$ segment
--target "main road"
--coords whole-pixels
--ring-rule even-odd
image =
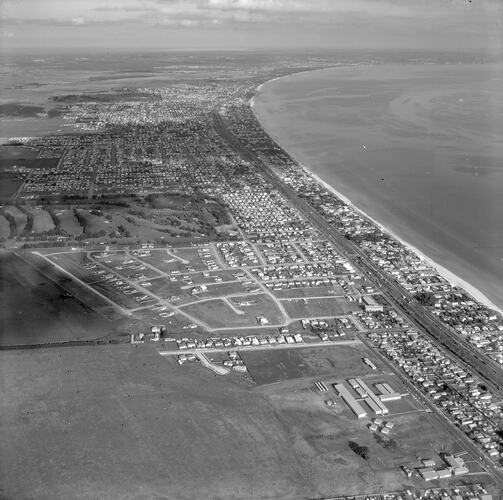
[[[459,363],[466,368],[478,374],[495,394],[501,397],[503,393],[503,371],[495,361],[483,353],[456,332],[447,326],[420,304],[400,285],[387,275],[369,259],[365,253],[352,242],[345,238],[341,233],[322,217],[320,213],[304,199],[299,197],[295,190],[282,181],[276,173],[262,160],[253,152],[248,149],[230,131],[219,113],[216,110],[213,114],[213,121],[216,130],[241,157],[255,166],[274,187],[282,194],[331,242],[337,247],[341,254],[350,260],[361,273],[377,284],[385,297],[420,330],[454,355]]]

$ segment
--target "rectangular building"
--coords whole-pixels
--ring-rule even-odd
[[[388,414],[389,412],[387,408],[375,394],[367,385],[361,378],[356,378],[356,381],[359,385],[363,389],[367,392],[368,397],[372,399],[381,410],[381,414],[384,415]]]
[[[382,410],[370,397],[366,397],[364,400],[371,410],[373,412],[377,415],[382,415]]]
[[[372,296],[363,296],[362,298],[364,305],[365,311],[368,312],[383,312],[383,305],[377,303]]]
[[[358,418],[364,418],[367,414],[366,412],[356,399],[353,397],[343,383],[338,383],[333,386],[340,396],[350,408],[353,412]]]

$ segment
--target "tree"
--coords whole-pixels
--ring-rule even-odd
[[[356,454],[365,460],[369,459],[369,450],[367,446],[362,446],[357,443],[353,441],[349,441],[348,445],[351,450]]]
[[[435,302],[435,298],[432,292],[419,292],[415,294],[416,301],[417,300],[421,305],[426,306],[434,306]]]

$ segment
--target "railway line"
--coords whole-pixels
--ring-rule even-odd
[[[298,196],[294,189],[284,183],[271,168],[254,153],[247,148],[230,132],[221,116],[216,110],[213,114],[214,127],[217,131],[240,155],[244,160],[252,163],[279,192],[288,198],[291,203],[317,228],[319,232],[335,245],[341,254],[350,260],[361,273],[377,284],[388,301],[406,316],[413,325],[453,355],[463,367],[478,374],[487,386],[496,395],[501,398],[503,394],[503,371],[496,362],[484,354],[457,333],[444,324],[435,316],[418,303],[402,286],[392,280],[365,255],[363,251],[334,228],[304,199]]]

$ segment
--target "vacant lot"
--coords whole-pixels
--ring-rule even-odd
[[[181,280],[181,277],[177,277],[176,281],[172,281],[168,278],[161,277],[163,278],[156,278],[149,280],[151,284],[147,289],[151,292],[162,299],[169,299],[174,296],[178,296],[181,300],[176,302],[184,301],[195,300],[190,292],[191,288],[186,283]]]
[[[154,270],[143,262],[130,255],[124,251],[113,251],[108,253],[105,257],[101,257],[102,253],[100,252],[92,252],[90,255],[94,260],[122,277],[129,279],[138,279],[139,276],[143,276],[147,279],[159,277],[160,273]]]
[[[145,256],[140,255],[138,258],[145,261],[166,273],[186,273],[189,267],[195,271],[207,270],[208,267],[204,260],[198,255],[198,249],[192,248],[171,248],[167,249],[163,249],[151,250],[149,255]]]
[[[245,285],[240,281],[233,282],[224,283],[216,284],[210,284],[206,285],[207,289],[196,294],[196,301],[199,297],[201,299],[221,297],[221,296],[241,294],[245,293],[250,287],[250,285]]]
[[[232,301],[234,309],[230,307],[228,303],[220,299],[210,300],[186,306],[182,308],[183,311],[201,320],[213,328],[222,328],[242,326],[253,326],[257,325],[256,316],[263,316],[267,318],[270,324],[280,324],[285,320],[277,307],[264,294],[260,295],[251,295],[244,297],[239,297],[239,301],[247,301],[254,302],[252,305],[243,307],[236,305],[236,301]]]
[[[342,298],[319,298],[315,299],[295,299],[282,301],[283,305],[292,319],[302,318],[311,318],[331,316],[339,316],[351,313],[353,311],[360,311],[361,309],[356,302],[349,302]]]
[[[296,288],[277,290],[270,289],[273,294],[278,298],[298,298],[321,297],[328,297],[343,296],[344,292],[340,286],[336,285],[337,286],[326,286],[308,287]]]
[[[0,480],[5,498],[65,499],[70,498],[171,498],[175,499],[298,498],[317,496],[318,488],[310,479],[311,470],[301,465],[292,450],[289,436],[267,399],[259,393],[250,390],[244,382],[239,384],[213,374],[201,366],[179,366],[174,359],[161,358],[151,346],[112,346],[0,353],[3,374],[0,430],[3,436]]]
[[[257,384],[262,385],[289,379],[319,376],[332,376],[342,378],[359,375],[364,371],[361,365],[361,357],[371,354],[361,343],[354,346],[332,346],[324,348],[309,348],[285,349],[270,351],[242,351],[241,355],[245,362],[249,372]]]

